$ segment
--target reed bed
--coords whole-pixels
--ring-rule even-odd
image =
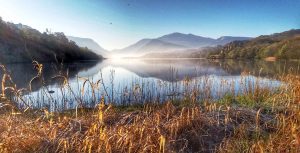
[[[200,80],[192,80],[188,78],[179,83],[167,84],[162,82],[154,84],[148,83],[141,84],[132,83],[132,86],[119,90],[114,90],[114,74],[112,70],[111,85],[104,84],[103,80],[94,81],[87,78],[77,78],[83,81],[78,90],[74,90],[74,86],[70,84],[68,76],[60,74],[52,78],[61,80],[60,89],[62,104],[72,100],[76,101],[76,108],[56,111],[54,109],[33,107],[34,101],[22,93],[31,90],[30,85],[35,79],[43,82],[42,73],[42,65],[36,62],[34,64],[37,71],[36,77],[29,84],[29,88],[19,90],[2,65],[1,68],[4,73],[2,81],[2,90],[0,106],[0,152],[160,152],[164,153],[171,152],[299,152],[300,148],[300,113],[299,109],[300,95],[300,77],[295,75],[288,75],[277,77],[284,83],[279,86],[267,85],[261,85],[260,77],[254,81],[248,73],[243,73],[237,91],[236,84],[223,79],[221,86],[215,87],[210,79],[205,77]],[[47,103],[54,105],[55,97],[45,85],[42,91]],[[91,100],[94,104],[86,107]],[[153,89],[161,92],[152,93]],[[8,98],[12,94],[14,98]]]

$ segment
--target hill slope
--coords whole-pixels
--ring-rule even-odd
[[[260,58],[273,57],[287,59],[299,59],[300,57],[300,29],[296,29],[298,30],[292,30],[280,33],[276,33],[271,35],[266,35],[260,36],[254,39],[246,41],[235,41],[230,43],[226,45],[221,48],[217,49],[213,52],[213,54],[218,55],[219,58]]]
[[[217,39],[216,40],[216,45],[224,45],[231,42],[236,41],[241,41],[253,39],[250,37],[241,37],[227,36],[223,36]]]
[[[40,62],[72,62],[78,60],[98,60],[102,58],[89,50],[78,47],[73,41],[69,41],[63,33],[41,33],[38,31],[27,26],[21,24],[17,24],[9,23],[5,22],[0,19],[0,59],[1,63],[26,62],[31,62],[32,60],[36,60]]]
[[[220,48],[220,46],[216,46],[218,47],[208,47],[197,49],[190,49],[175,51],[166,52],[158,53],[149,53],[142,56],[141,58],[204,58],[206,57],[216,50],[216,48]]]
[[[214,47],[219,45],[223,45],[230,42],[237,40],[248,40],[252,38],[248,37],[240,37],[226,36],[216,39],[204,37],[199,36],[191,34],[185,34],[176,32],[153,39],[143,39],[132,45],[123,49],[118,50],[113,52],[119,54],[123,54],[129,56],[133,55],[138,56],[143,56],[149,54],[156,55],[154,56],[159,56],[163,54],[177,53],[181,51],[180,56],[184,55],[185,53],[188,54],[190,53],[191,49],[196,49],[208,47]]]
[[[214,45],[215,40],[211,38],[209,38],[198,36],[191,34],[174,33],[166,35],[165,35],[156,39],[163,41],[180,45],[185,46],[188,48],[200,48],[202,47]]]
[[[123,54],[127,56],[140,56],[146,54],[150,52],[163,52],[177,50],[184,49],[187,47],[179,45],[162,41],[157,39],[143,39],[130,46],[120,50],[114,51],[114,53]]]
[[[105,57],[110,53],[108,51],[103,48],[96,42],[92,39],[88,38],[83,38],[71,36],[67,36],[68,39],[74,41],[78,46],[82,47],[86,47],[93,51],[94,52],[99,55],[101,55]]]
[[[161,37],[157,38],[158,39],[163,41],[180,45],[185,46],[188,48],[192,48],[193,49],[197,48],[210,47],[227,44],[227,43],[238,40],[248,40],[252,38],[248,37],[241,37],[227,36],[223,36],[217,39],[210,38],[206,37],[199,36],[191,34],[176,33],[172,33],[172,34],[165,35]]]

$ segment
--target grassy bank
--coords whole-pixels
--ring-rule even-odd
[[[245,91],[236,95],[227,94],[219,99],[211,99],[205,98],[201,100],[195,99],[197,91],[186,92],[184,98],[157,103],[131,104],[127,106],[107,104],[104,98],[93,108],[79,108],[60,112],[50,112],[46,109],[36,109],[28,107],[21,109],[15,103],[7,98],[3,91],[0,106],[0,152],[300,152],[300,110],[299,106],[300,94],[300,76],[287,75],[279,78],[287,84],[275,90],[251,85],[254,89]],[[20,93],[15,91],[16,96]]]

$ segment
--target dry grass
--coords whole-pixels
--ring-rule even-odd
[[[249,128],[247,124],[245,125],[243,124],[235,128],[235,134],[231,137],[226,138],[222,143],[219,148],[219,152],[279,152],[300,152],[300,106],[300,80],[299,76],[293,76],[289,75],[281,79],[291,84],[286,90],[288,91],[277,94],[272,97],[273,105],[275,106],[270,114],[271,119],[267,119],[273,124],[266,126],[264,126],[270,128],[267,130],[260,128],[254,133],[248,131]],[[257,119],[260,120],[260,118]]]
[[[234,133],[234,128],[243,122],[255,125],[256,121],[256,116],[255,112],[245,109],[239,109],[221,108],[217,110],[215,106],[197,107],[198,106],[178,108],[173,105],[169,102],[160,106],[146,106],[143,110],[125,113],[118,111],[113,107],[102,104],[98,105],[98,110],[92,113],[83,113],[77,116],[57,114],[45,112],[36,112],[35,115],[18,114],[13,115],[9,113],[0,117],[1,127],[0,135],[1,145],[1,149],[10,152],[43,152],[47,151],[52,152],[197,152],[195,151],[208,152],[215,151],[216,147],[222,142],[225,137],[231,137]],[[248,129],[255,131],[255,126]],[[260,126],[264,123],[256,123]],[[43,115],[36,115],[39,113]]]
[[[3,91],[0,103],[0,152],[160,152],[164,153],[171,152],[299,152],[300,148],[300,110],[299,106],[300,98],[300,80],[299,76],[288,75],[280,78],[289,85],[279,89],[275,94],[269,90],[261,88],[256,89],[251,92],[247,91],[242,95],[230,99],[230,102],[226,102],[222,99],[216,102],[210,101],[199,103],[193,98],[194,92],[183,102],[177,102],[169,101],[163,104],[145,104],[131,111],[125,111],[123,107],[104,104],[104,99],[93,109],[87,109],[81,108],[60,113],[56,112],[49,112],[46,110],[36,110],[27,107],[21,110],[12,102],[7,100]],[[5,81],[2,81],[2,89],[9,89],[5,87]],[[16,95],[19,95],[18,89],[14,89]],[[253,107],[248,107],[250,102]]]

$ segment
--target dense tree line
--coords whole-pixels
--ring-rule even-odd
[[[36,60],[40,62],[71,62],[81,60],[98,60],[103,57],[97,55],[86,48],[81,48],[76,45],[74,41],[69,41],[64,34],[59,32],[53,33],[48,30],[46,32],[42,33],[28,26],[20,24],[15,24],[3,21],[0,17],[0,63],[23,62],[30,62]]]

